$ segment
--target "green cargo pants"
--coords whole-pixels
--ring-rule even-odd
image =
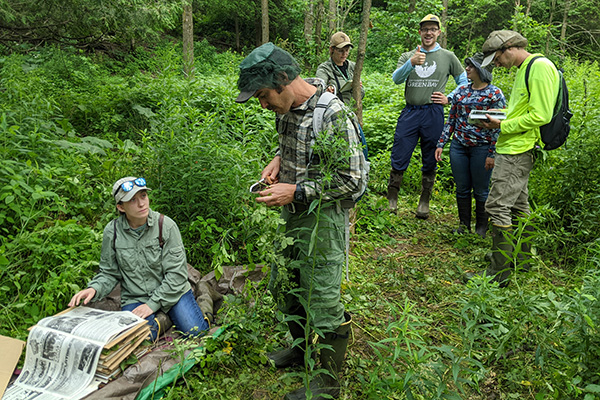
[[[334,330],[344,322],[344,308],[340,299],[341,283],[345,258],[345,234],[344,223],[346,210],[330,206],[319,210],[315,210],[309,214],[305,211],[292,213],[288,207],[283,208],[281,216],[285,221],[285,235],[294,239],[294,244],[281,250],[287,261],[287,275],[275,265],[272,266],[269,288],[277,303],[279,310],[285,314],[297,314],[302,304],[299,297],[303,298],[310,309],[313,316],[310,325],[323,330]],[[311,240],[315,241],[313,249],[309,255],[309,247]]]

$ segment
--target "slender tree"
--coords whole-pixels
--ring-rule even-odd
[[[441,47],[446,48],[447,48],[447,31],[448,9],[448,0],[442,0],[443,8],[442,14],[441,17],[441,25],[440,27],[442,30],[440,37],[440,43]]]
[[[268,42],[269,40],[269,11],[268,13],[269,1],[267,0],[261,0],[262,32],[262,38],[261,43],[263,44]]]
[[[317,8],[315,22],[315,33],[314,37],[315,45],[315,51],[317,55],[319,54],[322,40],[322,30],[323,20],[325,15],[324,8],[324,4],[323,0],[317,0]]]
[[[362,126],[362,100],[360,87],[361,83],[361,75],[364,63],[366,51],[367,36],[370,25],[370,18],[371,0],[364,0],[363,7],[360,36],[357,52],[357,56],[352,85],[352,92],[357,106],[356,115]]]
[[[337,4],[336,0],[329,0],[328,4],[329,6],[328,19],[328,23],[329,29],[328,36],[332,35],[336,30],[337,32]]]
[[[556,0],[551,0],[550,5],[550,11],[548,21],[548,26],[552,26],[553,23],[554,13],[556,6]],[[549,28],[547,33],[546,40],[545,54],[548,55],[550,50],[550,45],[551,37],[552,37],[550,29]]]
[[[304,36],[306,43],[310,43],[312,39],[313,32],[315,19],[314,16],[314,4],[313,0],[307,0],[306,3],[307,7],[304,19]]]
[[[193,27],[193,19],[192,0],[184,0],[183,9],[183,67],[185,76],[189,78],[193,77],[194,54]]]
[[[568,24],[569,24],[568,19],[571,2],[571,0],[565,0],[563,14],[562,27],[561,25],[560,43],[561,57],[564,57],[565,52],[566,36]]]

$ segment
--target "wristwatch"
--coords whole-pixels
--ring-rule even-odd
[[[297,183],[296,188],[294,195],[294,202],[301,203],[306,203],[306,197],[305,190],[300,186],[302,185],[298,184]]]

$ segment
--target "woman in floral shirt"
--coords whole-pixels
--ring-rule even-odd
[[[441,161],[443,148],[448,141],[453,137],[450,149],[450,159],[452,171],[456,185],[456,197],[460,224],[456,232],[463,233],[471,231],[471,196],[475,197],[476,226],[474,231],[481,236],[485,237],[488,225],[488,217],[485,211],[485,202],[488,196],[490,179],[494,161],[495,144],[499,133],[499,129],[487,129],[469,122],[469,113],[473,110],[501,109],[506,107],[505,97],[499,88],[491,84],[492,74],[481,66],[484,54],[478,53],[465,60],[467,77],[471,82],[467,85],[462,86],[455,91],[447,123],[445,125],[438,143],[435,155],[437,161]]]

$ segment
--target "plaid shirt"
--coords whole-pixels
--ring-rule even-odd
[[[316,137],[313,133],[313,113],[319,99],[325,88],[325,83],[320,79],[312,78],[305,81],[318,88],[316,93],[300,106],[293,108],[285,114],[277,116],[277,130],[279,134],[279,149],[277,153],[281,158],[279,181],[283,183],[299,184],[305,191],[308,204],[322,193],[324,200],[350,200],[353,194],[358,193],[365,184],[362,172],[366,167],[366,163],[363,153],[360,137],[351,119],[357,124],[356,117],[354,113],[346,108],[339,99],[333,99],[325,111],[323,118],[323,131],[343,137],[348,144],[347,150],[349,155],[343,162],[336,163],[330,182],[324,187],[322,173],[319,167],[319,153],[310,151]]]

